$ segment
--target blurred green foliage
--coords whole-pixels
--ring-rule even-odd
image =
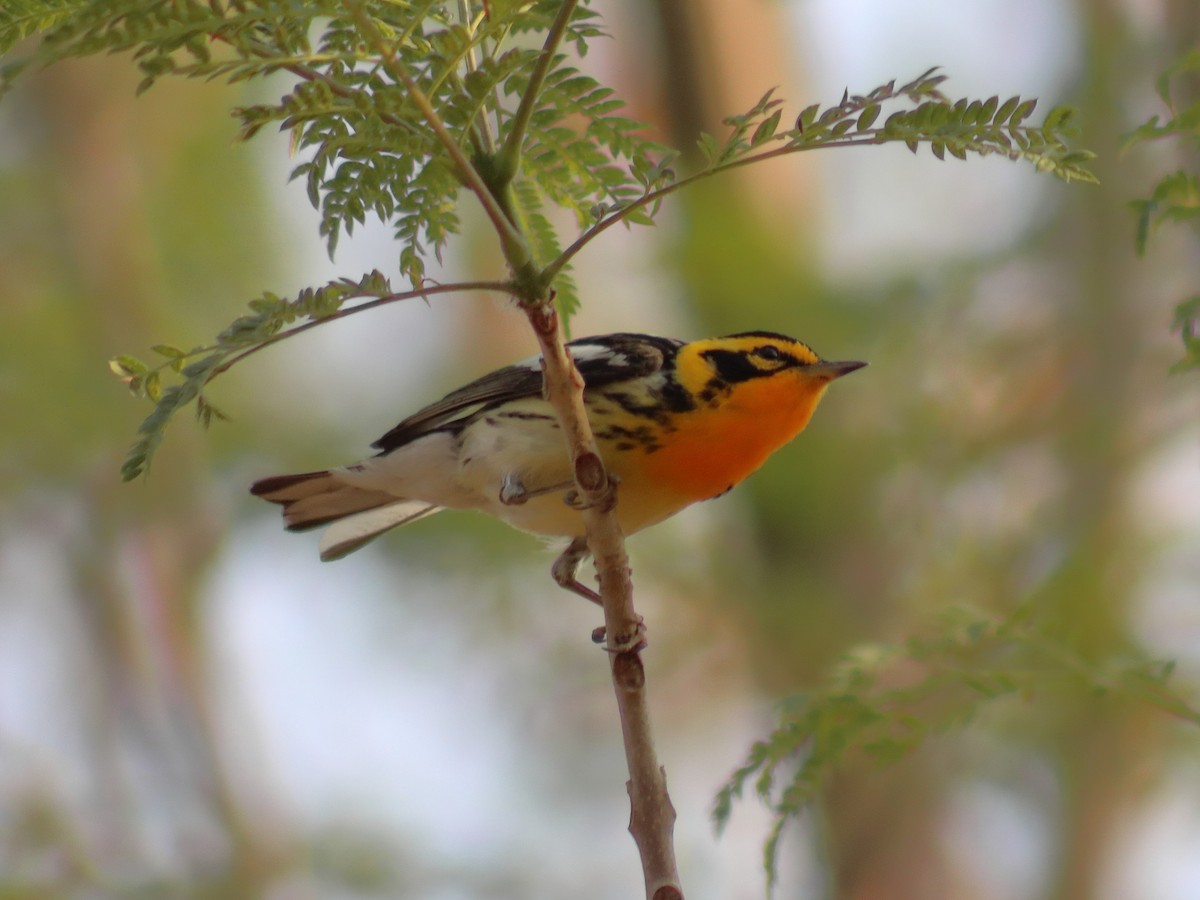
[[[1137,215],[1136,246],[1139,255],[1144,255],[1150,234],[1164,223],[1200,223],[1200,119],[1200,47],[1191,50],[1159,76],[1156,85],[1157,92],[1170,114],[1164,122],[1155,114],[1124,137],[1123,149],[1127,150],[1140,143],[1173,138],[1183,145],[1192,167],[1164,175],[1156,184],[1148,197],[1131,201],[1131,205]],[[1180,333],[1185,356],[1172,367],[1175,372],[1200,367],[1200,294],[1195,294],[1176,306],[1173,329]],[[1172,94],[1173,85],[1192,101],[1178,102]]]

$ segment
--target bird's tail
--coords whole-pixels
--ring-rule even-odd
[[[383,532],[437,512],[442,508],[422,501],[399,498],[387,492],[353,486],[340,479],[336,472],[326,470],[265,478],[254,483],[249,491],[254,495],[281,505],[284,520],[288,531],[301,531],[329,525],[320,542],[321,559],[326,561],[340,558],[358,549]]]

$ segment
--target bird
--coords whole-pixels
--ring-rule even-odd
[[[807,344],[773,331],[752,331],[691,341],[629,332],[578,338],[566,344],[584,381],[584,404],[602,461],[619,489],[615,512],[624,535],[630,535],[664,520],[695,503],[723,495],[759,468],[769,456],[804,430],[830,382],[867,365],[861,361],[824,361]],[[599,593],[577,580],[578,569],[589,553],[566,444],[554,412],[544,395],[541,356],[535,356],[486,374],[409,416],[372,444],[375,456],[341,468],[267,477],[253,483],[250,493],[280,506],[289,532],[328,526],[319,544],[322,561],[340,559],[387,531],[447,509],[480,510],[528,533],[570,540],[550,570],[557,585],[600,604]]]

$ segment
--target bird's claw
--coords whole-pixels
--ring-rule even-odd
[[[564,504],[577,511],[593,508],[599,508],[606,512],[610,511],[615,508],[617,489],[620,483],[620,477],[609,472],[608,479],[608,486],[601,497],[594,501],[588,501],[582,497],[577,489],[568,490],[564,495]]]
[[[609,653],[639,652],[649,646],[646,638],[647,630],[643,617],[638,615],[635,627],[630,634],[620,636],[612,641],[607,641],[606,626],[602,625],[592,631],[591,638],[594,644],[605,644],[604,649]]]

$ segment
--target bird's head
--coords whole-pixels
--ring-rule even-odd
[[[867,365],[858,361],[824,361],[805,343],[778,333],[755,331],[691,342],[680,349],[676,362],[677,378],[701,405],[718,406],[729,404],[756,406],[778,404],[789,405],[808,400],[814,405],[830,382]]]

